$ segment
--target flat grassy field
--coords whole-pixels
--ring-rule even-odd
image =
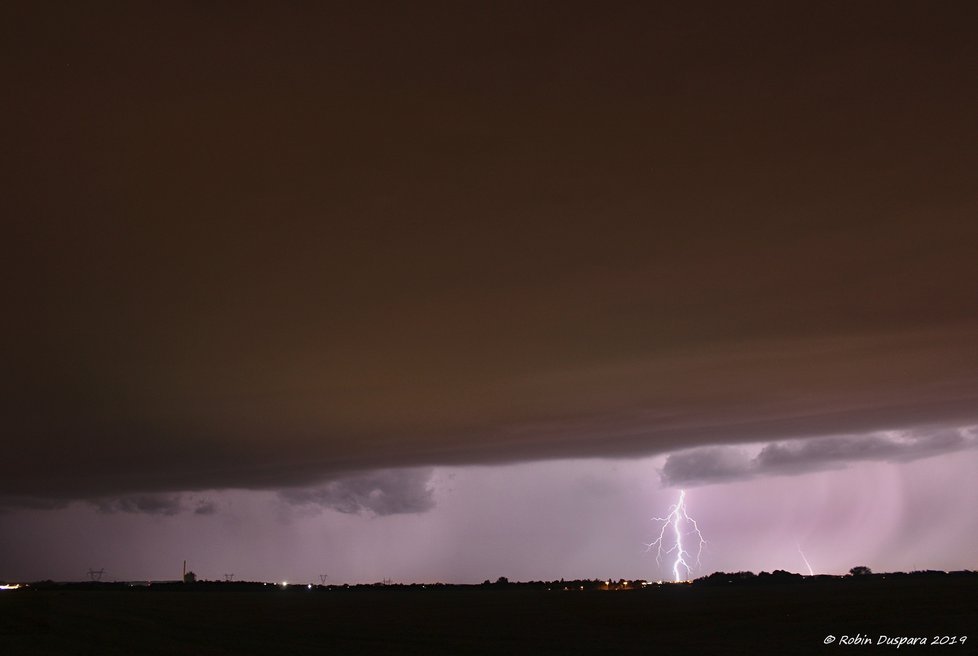
[[[931,580],[822,581],[793,584],[709,586],[669,585],[622,591],[526,589],[519,586],[447,587],[438,589],[382,588],[319,589],[193,590],[141,588],[97,590],[59,589],[5,591],[0,594],[0,654],[203,654],[624,654],[836,654],[889,652],[897,647],[875,644],[881,634],[893,637],[969,636],[964,644],[933,646],[903,646],[898,653],[978,654],[978,586],[973,579]],[[869,636],[870,645],[840,645],[839,637]],[[831,645],[823,644],[829,634],[837,638]]]

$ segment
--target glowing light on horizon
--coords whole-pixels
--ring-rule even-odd
[[[689,516],[686,507],[685,490],[680,490],[680,496],[676,504],[670,506],[668,514],[664,517],[653,517],[653,521],[663,522],[658,538],[651,543],[646,545],[648,551],[656,548],[656,561],[660,568],[663,555],[675,554],[672,568],[674,582],[681,582],[689,579],[694,569],[689,560],[693,554],[686,550],[682,538],[693,535],[697,540],[695,566],[699,567],[703,547],[706,542],[695,520]],[[672,527],[672,537],[667,536],[667,530]]]

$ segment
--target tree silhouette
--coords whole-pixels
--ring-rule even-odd
[[[855,566],[849,570],[849,574],[853,576],[862,576],[871,574],[872,572],[870,568],[866,566]]]

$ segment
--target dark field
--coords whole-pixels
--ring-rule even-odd
[[[805,654],[892,653],[896,646],[875,645],[880,634],[897,637],[969,636],[965,645],[903,646],[897,653],[978,654],[978,586],[972,578],[926,580],[812,581],[800,584],[705,586],[673,585],[626,591],[550,591],[518,587],[450,587],[423,590],[403,588],[220,590],[162,590],[147,588],[96,590],[64,589],[6,591],[0,594],[0,654],[500,654],[640,653],[645,654]],[[871,637],[872,645],[822,644],[827,635]]]

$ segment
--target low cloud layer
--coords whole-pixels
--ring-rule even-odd
[[[369,512],[380,516],[424,512],[435,507],[434,490],[430,485],[433,468],[373,471],[333,481],[321,486],[315,487],[287,489],[280,492],[280,497],[291,505],[315,505],[349,514]]]
[[[350,2],[236,12],[215,40],[209,3],[132,3],[129,9],[31,3],[5,17],[5,82],[3,163],[0,354],[1,496],[41,506],[95,498],[113,512],[174,512],[165,495],[192,490],[302,488],[372,470],[571,458],[646,456],[705,446],[978,422],[978,210],[974,191],[978,157],[971,3],[943,3],[940,11],[887,7],[885,22],[873,3],[847,3],[844,22],[831,3],[812,3],[802,31],[790,2],[746,15],[739,3],[633,3],[608,12],[564,2],[557,21],[543,3],[395,3],[379,13]],[[425,506],[427,497],[379,493],[361,480],[296,494],[335,508],[393,512]],[[769,467],[817,459],[817,454],[771,451]],[[713,465],[720,472],[741,469],[728,452]]]
[[[214,514],[218,509],[216,503],[209,499],[201,498],[194,494],[154,494],[150,493],[112,497],[108,497],[85,500],[102,513],[127,513],[170,516],[190,512],[199,515],[207,515]]]
[[[160,515],[174,515],[186,510],[184,503],[180,495],[145,494],[103,499],[93,501],[100,512],[111,513],[115,512],[155,514]]]
[[[660,474],[663,485],[672,487],[705,485],[769,475],[797,474],[824,469],[845,467],[848,463],[860,461],[880,461],[905,462],[949,452],[978,446],[978,433],[974,425],[957,429],[929,431],[892,431],[859,435],[841,435],[803,440],[793,440],[774,442],[764,445],[756,456],[750,457],[744,448],[731,446],[711,446],[668,455]]]

